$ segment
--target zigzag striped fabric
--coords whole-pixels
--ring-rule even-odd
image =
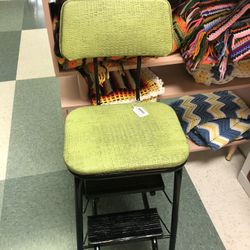
[[[189,138],[197,144],[201,146],[207,146],[214,150],[220,149],[221,148],[232,141],[240,139],[247,138],[247,134],[243,135],[247,131],[249,131],[250,127],[250,120],[234,119],[220,119],[215,121],[206,123],[202,125],[195,127],[193,131],[188,134]]]
[[[234,140],[245,138],[250,138],[250,110],[243,100],[230,91],[221,91],[212,93],[187,96],[182,97],[171,105],[176,112],[184,131],[190,139],[199,145],[209,147],[213,150],[219,149]]]

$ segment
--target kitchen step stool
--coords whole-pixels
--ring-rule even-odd
[[[145,219],[149,216],[151,222],[160,228],[159,219],[155,209],[150,209],[146,194],[157,191],[157,187],[161,186],[160,173],[174,172],[174,189],[173,193],[171,227],[169,249],[175,249],[182,168],[188,157],[189,153],[187,141],[175,113],[172,108],[165,104],[154,102],[140,103],[140,82],[141,56],[163,56],[169,54],[172,48],[172,11],[168,2],[164,0],[149,0],[145,1],[137,0],[67,0],[62,6],[60,19],[60,48],[62,55],[69,60],[74,60],[93,57],[96,95],[96,106],[79,108],[71,112],[67,117],[65,123],[65,136],[64,159],[69,170],[75,177],[75,205],[76,217],[77,249],[81,250],[93,246],[96,250],[107,241],[117,242],[135,240],[136,236],[132,231],[134,225],[131,218],[143,228],[138,237],[152,241],[152,249],[157,250],[157,237],[163,237],[160,230],[149,237],[147,231],[148,225]],[[135,99],[136,103],[109,105],[100,105],[100,96],[98,72],[98,57],[110,57],[113,56],[137,56],[137,69]],[[92,182],[113,186],[113,193],[142,193],[145,210],[141,211],[131,211],[125,214],[97,215],[97,208],[96,199],[102,192],[106,195],[112,191],[110,188],[96,190]],[[83,195],[93,200],[93,217],[89,218],[90,237],[88,246],[84,246],[83,231]],[[103,218],[119,220],[126,233],[131,227],[131,233],[125,237],[121,237],[122,227],[117,230],[118,236],[111,235],[116,225],[108,224],[106,239],[99,231],[92,232],[95,226],[103,228]],[[158,182],[142,187],[142,178],[146,179],[150,177]],[[134,113],[135,109],[144,111],[144,116]],[[129,184],[127,191],[124,184],[127,180]],[[129,219],[126,224],[122,223],[125,218]],[[122,179],[122,186],[117,184]],[[152,232],[151,226],[148,232]]]

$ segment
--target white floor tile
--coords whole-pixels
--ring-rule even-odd
[[[22,31],[21,38],[20,48],[18,61],[17,74],[17,80],[37,78],[55,76],[53,65],[50,48],[48,37],[46,29],[36,29],[32,30],[28,30]]]
[[[6,175],[6,171],[8,154],[9,140],[10,136],[11,124],[13,105],[14,96],[15,88],[15,81],[10,81],[12,82],[0,82],[0,135],[0,180],[4,180]]]
[[[227,250],[246,250],[250,249],[250,200],[249,198],[242,188],[237,179],[239,173],[244,161],[244,157],[238,152],[234,155],[232,160],[229,162],[225,160],[225,151],[223,150],[217,152],[203,152],[192,154],[187,165],[187,170],[215,227]]]

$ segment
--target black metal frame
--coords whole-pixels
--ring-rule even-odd
[[[102,104],[100,102],[100,89],[99,85],[98,70],[98,59],[96,58],[93,59],[94,67],[94,73],[95,81],[96,99],[96,104],[98,105]],[[137,66],[136,83],[136,101],[140,101],[140,84],[141,66],[141,56],[138,56],[137,59]]]
[[[75,208],[76,222],[77,244],[77,250],[81,250],[93,247],[93,246],[84,246],[83,219],[83,214],[86,209],[83,209],[83,195],[89,196],[90,194],[85,192],[85,187],[86,183],[89,179],[83,176],[75,175],[74,180],[75,178]],[[173,200],[171,201],[172,207],[171,226],[170,235],[166,235],[162,238],[170,238],[169,250],[175,250],[178,221],[178,217],[180,194],[182,177],[183,165],[179,167],[174,172]],[[141,190],[137,193],[141,192],[144,206],[145,210],[150,208],[149,203],[147,197],[147,193],[150,193],[150,190],[146,190],[142,193]],[[158,250],[157,238],[151,238],[152,246],[152,250]],[[92,209],[94,215],[97,215],[97,209],[96,200],[97,199],[93,198]],[[100,175],[100,179],[106,179],[110,180],[110,185],[112,185],[112,181],[114,177],[109,178],[108,174],[106,177]],[[95,180],[99,179],[96,175]],[[141,172],[140,175],[143,176],[143,172]],[[131,171],[131,177],[133,174]],[[166,227],[165,223],[163,227]],[[96,246],[99,248],[100,250],[100,246]],[[171,171],[166,171],[169,172]]]
[[[75,182],[75,209],[76,223],[77,245],[77,250],[82,250],[88,248],[93,248],[93,246],[84,246],[85,241],[83,237],[83,213],[87,209],[88,202],[83,212],[83,195],[90,196],[92,195],[86,192],[86,182],[89,180],[93,181],[94,180],[110,180],[110,185],[112,185],[112,180],[119,178],[128,178],[130,177],[154,175],[169,172],[174,172],[174,178],[173,199],[171,202],[164,189],[163,188],[164,193],[169,201],[172,205],[171,228],[170,235],[162,237],[165,238],[170,238],[169,249],[174,250],[175,249],[177,229],[178,221],[178,217],[180,194],[182,175],[182,170],[185,163],[179,166],[171,168],[150,170],[127,172],[128,173],[120,172],[110,174],[96,175],[85,175],[83,176],[73,173]],[[96,104],[100,106],[100,94],[98,74],[98,63],[97,58],[94,58],[94,72],[95,76],[96,98]],[[140,102],[140,81],[141,61],[141,57],[137,57],[137,62],[136,87],[136,100]],[[143,190],[139,190],[138,193],[142,193],[142,198],[145,209],[150,209],[149,203],[147,197],[147,193],[153,193],[156,191],[148,189]],[[92,206],[93,214],[97,216],[97,211],[96,196],[93,200]],[[158,250],[157,238],[151,238],[152,248],[154,250]],[[96,250],[100,250],[100,246],[94,246]],[[164,228],[166,226],[163,221]],[[137,190],[133,191],[137,193]],[[170,231],[166,228],[168,232]]]

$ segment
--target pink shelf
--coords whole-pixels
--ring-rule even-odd
[[[143,58],[142,61],[142,67],[153,67],[166,65],[181,64],[183,63],[183,60],[180,54],[176,53],[165,57],[151,58]],[[125,70],[126,69],[135,69],[136,67],[136,60],[135,58],[134,62],[126,63],[123,64]],[[110,68],[108,69],[111,71],[115,71],[120,69],[122,67],[119,65],[114,63],[114,65]]]
[[[250,106],[250,79],[236,79],[225,85],[214,85],[210,87],[200,84],[195,83],[192,77],[188,74],[184,68],[183,60],[180,54],[176,53],[165,57],[151,58],[144,58],[142,61],[142,67],[150,67],[165,83],[166,90],[164,94],[159,97],[160,99],[169,98],[174,98],[182,96],[221,90],[235,90]],[[54,66],[56,74],[59,78],[61,90],[61,106],[66,115],[67,112],[75,108],[83,106],[90,105],[90,102],[88,96],[88,90],[86,82],[80,77],[76,71],[66,72],[60,72],[56,58],[54,54],[54,42],[51,19],[47,0],[42,0],[43,2],[45,16],[53,59]],[[206,147],[200,147],[189,141],[190,152],[204,151],[209,149]],[[134,61],[123,65],[125,69],[132,69],[136,68],[136,63]],[[236,141],[226,146],[228,146],[241,144],[247,142],[247,140],[242,140],[240,141]],[[120,69],[120,65],[114,64],[110,70],[115,71]],[[167,65],[169,67],[163,67]]]
[[[190,152],[196,152],[210,150],[208,147],[200,146],[197,145],[190,140],[188,140]],[[250,140],[238,140],[240,141],[235,141],[225,146],[226,147],[230,147],[230,146],[243,144],[249,142]]]
[[[192,76],[187,73],[183,64],[178,65],[170,65],[166,67],[164,66],[152,68],[150,69],[163,80],[165,84],[165,93],[159,97],[160,99],[169,98],[174,98],[179,97],[185,95],[189,95],[203,93],[218,91],[227,90],[237,90],[242,89],[249,88],[249,94],[250,92],[250,78],[236,78],[229,83],[222,85],[218,85],[212,84],[211,86],[207,86],[203,84],[199,84],[195,82]]]
[[[74,72],[76,73],[69,75],[61,77],[59,77],[61,93],[61,105],[62,109],[72,109],[83,106],[90,105],[90,102],[88,96],[88,91],[87,84],[82,82],[80,82],[80,77],[79,79],[78,73]]]

